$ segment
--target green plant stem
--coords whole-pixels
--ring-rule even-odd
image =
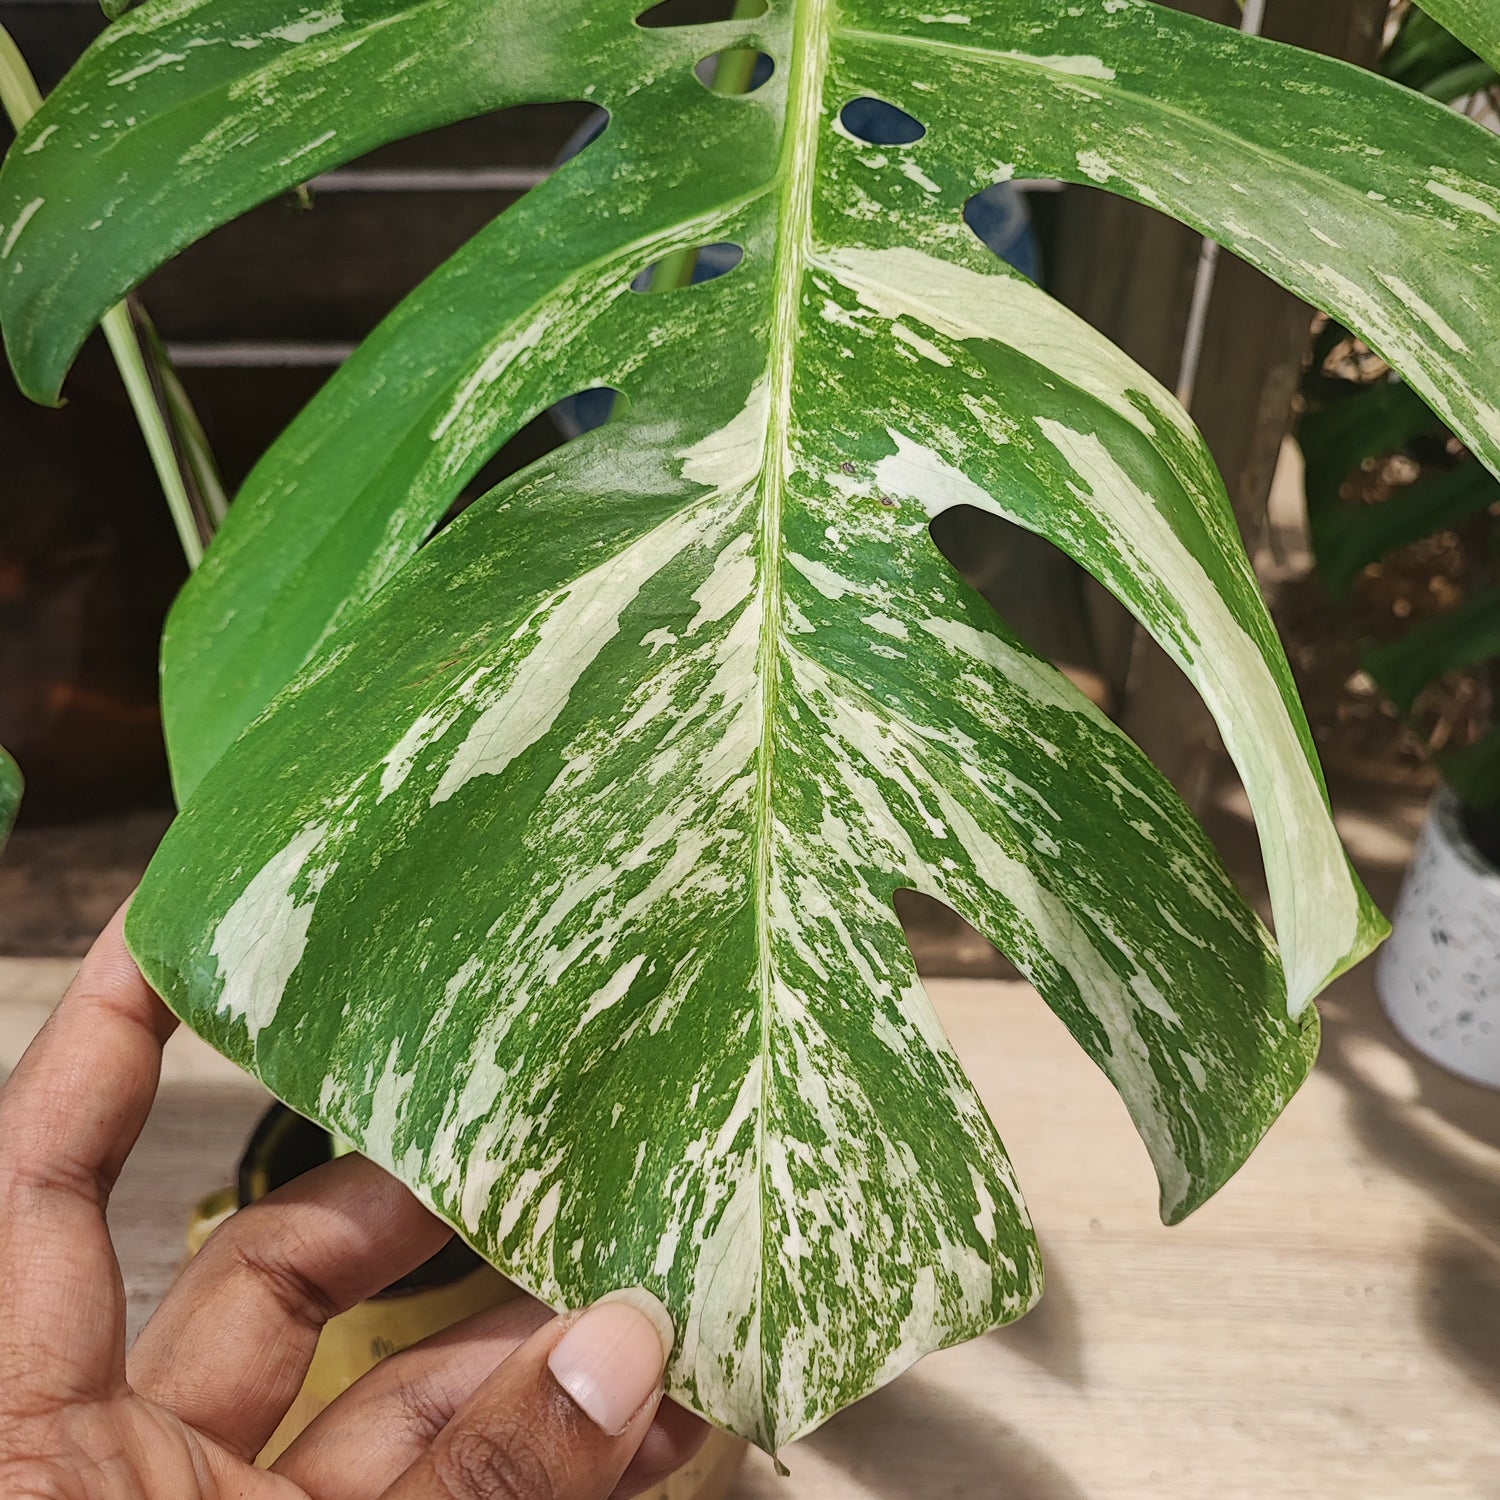
[[[17,132],[34,115],[41,105],[41,95],[30,71],[9,33],[0,26],[0,102]]]
[[[156,402],[156,395],[127,308],[121,303],[105,315],[101,325],[113,354],[161,484],[190,571],[201,562],[205,548],[191,502],[179,470],[174,446]]]
[[[196,567],[204,555],[205,543],[179,464],[172,437],[167,427],[128,308],[122,303],[111,309],[100,323],[112,352],[160,482],[190,570]],[[18,134],[41,106],[42,97],[30,69],[8,32],[0,25],[0,102]]]

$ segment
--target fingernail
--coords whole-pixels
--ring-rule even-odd
[[[604,1433],[615,1437],[624,1431],[638,1410],[658,1388],[672,1344],[672,1324],[661,1302],[641,1288],[612,1294],[590,1307],[551,1351],[547,1364],[554,1378],[580,1408]]]

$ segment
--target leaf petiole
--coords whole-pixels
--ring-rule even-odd
[[[195,569],[205,553],[207,526],[201,523],[188,490],[175,441],[162,409],[163,396],[153,379],[127,304],[120,303],[106,313],[100,324],[113,354],[164,493],[189,569]],[[0,25],[0,102],[18,134],[41,107],[42,95],[25,60],[8,31]]]

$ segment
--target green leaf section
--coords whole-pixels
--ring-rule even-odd
[[[933,123],[928,139],[887,164],[921,169],[933,151],[949,158],[944,192],[969,192],[1006,173],[1061,175],[1126,191],[1196,222],[1323,305],[1340,308],[1389,355],[1444,365],[1441,333],[1473,317],[1465,298],[1473,266],[1421,265],[1429,247],[1500,226],[1494,147],[1473,127],[1347,69],[1139,4],[1109,4],[1042,24],[1017,11],[923,22],[845,6],[830,59],[878,50],[848,88],[882,90]],[[76,109],[37,155],[104,124],[89,112],[109,81],[158,109],[97,153],[112,212],[132,216],[111,229],[112,256],[79,255],[79,213],[37,260],[51,270],[0,287],[14,301],[37,279],[53,306],[6,316],[22,377],[55,384],[77,333],[62,321],[89,301],[98,275],[125,286],[171,251],[243,206],[371,145],[457,114],[531,98],[585,94],[609,102],[622,135],[642,109],[667,160],[636,162],[651,147],[639,130],[608,184],[585,169],[536,208],[537,260],[554,244],[553,212],[596,249],[637,250],[618,230],[670,223],[670,215],[617,213],[592,237],[584,198],[647,199],[657,211],[687,164],[672,135],[685,62],[731,39],[756,40],[744,25],[646,33],[626,26],[581,26],[566,59],[552,55],[550,17],[508,17],[507,65],[474,84],[475,56],[453,77],[444,63],[460,29],[494,5],[366,6],[322,32],[330,12],[309,16],[280,7],[148,6],[79,68]],[[308,656],[350,601],[366,597],[406,558],[507,426],[477,422],[479,445],[432,487],[393,400],[369,404],[364,391],[395,368],[387,342],[318,407],[323,423],[305,422],[243,496],[241,510],[255,512],[261,494],[295,495],[309,454],[357,408],[370,426],[397,421],[364,470],[381,476],[375,497],[356,493],[360,473],[340,484],[313,521],[300,509],[294,545],[272,521],[243,520],[221,566],[257,580],[226,622],[223,609],[184,616],[184,661],[168,674],[175,754],[184,791]],[[520,221],[496,233],[493,256],[479,242],[426,290],[429,307],[452,304],[462,274],[525,278]],[[766,166],[738,129],[693,110],[704,170]],[[1449,390],[1473,394],[1464,436],[1483,424],[1494,464],[1494,361],[1478,376],[1472,359],[1442,369]],[[119,203],[106,159],[118,141],[161,162],[148,188]],[[1361,128],[1401,135],[1409,149],[1365,154]],[[1319,101],[1336,96],[1351,120],[1341,133],[1324,127]],[[1406,233],[1413,216],[1469,216],[1420,236]],[[24,152],[7,169],[16,202],[26,193]],[[42,203],[22,238],[43,234],[52,206]],[[395,34],[423,42],[418,56],[391,52]],[[377,105],[350,111],[347,97],[363,84]],[[199,642],[213,638],[217,670],[198,664]],[[1282,128],[1285,114],[1307,117],[1300,141]],[[530,310],[523,290],[493,317]],[[1284,107],[1261,109],[1247,76]],[[429,321],[420,336],[441,350],[445,331]],[[649,94],[631,93],[642,70],[659,80]],[[1342,245],[1378,245],[1368,261]],[[697,183],[698,202],[726,201]],[[24,352],[31,327],[46,347]],[[234,171],[217,170],[233,145]]]
[[[1493,65],[1479,59],[1471,59],[1435,77],[1423,91],[1431,97],[1444,102],[1457,101],[1494,86],[1500,79]]]
[[[1364,462],[1396,452],[1421,435],[1440,430],[1441,425],[1422,399],[1401,381],[1382,381],[1335,399],[1303,420],[1301,432],[1307,469],[1306,480],[1309,504],[1320,511],[1341,502],[1339,489]]]
[[[1403,714],[1408,713],[1421,689],[1445,672],[1467,667],[1500,655],[1500,590],[1487,590],[1465,600],[1462,604],[1407,631],[1399,640],[1370,650],[1365,657],[1366,665]]]
[[[1412,6],[1402,20],[1397,35],[1381,61],[1381,71],[1395,81],[1443,102],[1455,101],[1494,85],[1498,76],[1493,65],[1476,55],[1465,43],[1424,12]]]
[[[1424,0],[1421,11],[1459,39],[1494,68],[1500,69],[1500,19],[1491,0]]]
[[[1321,223],[1331,223],[1329,200],[1364,229],[1375,225],[1391,238],[1390,196],[1342,189],[1333,173],[1350,162],[1344,139],[1291,150],[1275,145],[1264,110],[1225,118],[1224,104],[1252,61],[1281,87],[1289,60],[1324,77],[1323,92],[1348,83],[1379,89],[1357,73],[1249,42],[1223,29],[1191,23],[1150,5],[1109,6],[1053,20],[1040,32],[1012,15],[972,17],[967,26],[843,10],[828,52],[830,97],[877,91],[924,115],[932,123],[926,140],[896,156],[846,143],[850,159],[899,214],[965,193],[1019,167],[994,155],[996,140],[1036,153],[1024,169],[1097,179],[1164,203],[1167,191],[1221,217],[1226,238],[1241,238],[1251,196],[1303,180]],[[423,414],[435,409],[439,395],[409,346],[400,363],[386,347],[340,388],[319,406],[321,431],[305,425],[280,451],[300,472],[288,473],[277,457],[264,489],[277,498],[265,509],[255,503],[263,488],[253,481],[242,503],[244,516],[224,543],[219,574],[233,570],[238,586],[226,591],[216,575],[188,597],[168,644],[168,705],[180,782],[185,791],[351,606],[397,569],[448,503],[456,486],[521,416],[517,399],[467,359],[447,366],[470,421],[415,425],[410,407],[362,401],[363,389],[391,382],[393,398],[416,390]],[[375,5],[313,35],[311,18],[264,25],[252,35],[238,10],[232,36],[214,31],[222,7],[148,7],[111,33],[77,95],[77,115],[58,116],[59,131],[87,127],[98,74],[128,90],[165,91],[177,104],[118,136],[179,131],[176,167],[130,198],[131,213],[153,213],[175,235],[189,235],[253,183],[260,194],[324,163],[323,152],[347,154],[389,134],[411,129],[461,102],[463,90],[443,73],[442,86],[421,87],[427,66],[457,45],[450,34],[471,8],[458,5],[414,11]],[[545,49],[521,19],[509,39],[526,64],[507,71],[520,98],[589,93],[610,105],[626,152],[604,154],[595,170],[623,173],[590,199],[646,200],[663,211],[662,234],[683,236],[682,199],[689,198],[699,214],[724,206],[725,191],[692,193],[673,109],[690,101],[699,161],[732,162],[750,178],[773,163],[766,108],[777,94],[720,102],[730,113],[718,118],[704,107],[685,65],[689,55],[732,37],[771,46],[770,21],[669,33],[581,26],[566,48]],[[151,261],[162,251],[159,227],[145,249],[138,226],[122,225],[111,238],[122,250],[108,261],[61,252],[59,275],[46,279],[39,295],[52,300],[68,281]],[[1377,320],[1417,347],[1409,285],[1387,273],[1388,287],[1359,265],[1350,274],[1371,277],[1369,291],[1345,279]],[[574,318],[607,293],[589,271],[589,261],[572,287],[549,280],[550,296],[532,302],[516,329],[539,338],[539,319],[566,304]],[[1478,131],[1393,90],[1375,103],[1407,109],[1427,134],[1450,135],[1448,159],[1473,156]],[[384,440],[369,448],[369,467],[348,466],[350,432],[326,419],[353,406],[382,423]],[[496,231],[501,257],[491,275],[508,286],[526,267],[524,218]],[[360,111],[346,140],[337,98],[358,80],[375,83],[381,109]],[[336,493],[311,516],[299,497],[316,474],[320,497],[336,463],[349,470]],[[636,259],[653,248],[650,236],[618,238],[624,212],[607,216],[599,228]],[[423,47],[395,57],[384,50],[393,33],[425,25]],[[1173,153],[1151,149],[1138,164],[1117,148],[1155,140],[1165,131],[1176,138]],[[1329,250],[1299,221],[1312,211],[1294,197],[1283,216],[1326,258]],[[632,190],[630,165],[650,151],[650,141],[668,154],[673,168],[650,162]],[[609,76],[619,67],[657,79],[651,90],[631,92]],[[408,339],[441,350],[443,329],[412,320]],[[232,100],[238,106],[207,148],[205,116]],[[1174,46],[1195,66],[1166,76],[1156,62]],[[26,312],[12,346],[25,352],[29,330],[49,323]],[[553,196],[537,202],[537,223],[567,194],[564,173]],[[13,174],[31,160],[23,149],[7,166],[16,198],[28,190]],[[56,320],[49,324],[55,370],[67,356]],[[46,202],[26,224],[22,242],[49,222]],[[633,131],[627,111],[649,110],[650,132]],[[504,359],[513,380],[543,360]],[[1299,1005],[1319,980],[1308,972],[1293,986]],[[450,278],[432,300],[453,309],[456,285]],[[555,235],[542,235],[535,256],[551,264]],[[1284,912],[1292,907],[1292,881],[1276,879]],[[4,284],[27,307],[24,274]],[[493,81],[501,70],[487,69],[489,102],[504,102]],[[297,511],[296,525],[279,526],[272,509]],[[233,133],[235,171],[218,171]],[[503,339],[482,352],[497,362],[508,352]],[[951,208],[942,216],[949,233],[964,235]],[[311,445],[318,449],[310,472],[296,460]],[[440,476],[436,487],[411,470],[424,466]],[[974,126],[999,100],[1006,114]],[[1393,175],[1383,159],[1369,169],[1384,181]],[[434,449],[451,433],[454,451],[439,457]],[[1161,166],[1168,155],[1195,172]],[[61,136],[49,138],[37,158],[56,148]],[[721,129],[736,143],[734,151],[721,146]],[[604,276],[619,275],[606,253]],[[1235,179],[1236,164],[1257,187]],[[1483,380],[1461,388],[1483,394]],[[483,399],[498,384],[493,408]],[[212,640],[213,663],[201,659]],[[466,267],[477,276],[478,253]]]
[[[1493,462],[1500,453],[1497,299],[1485,268],[1500,237],[1500,177],[1492,141],[1461,119],[1357,72],[1141,3],[988,3],[937,16],[889,3],[812,1],[714,27],[639,29],[626,5],[368,0],[316,11],[277,0],[154,0],[111,29],[18,142],[0,175],[0,317],[22,383],[50,398],[92,318],[173,251],[247,206],[394,136],[522,100],[590,98],[611,112],[605,137],[480,235],[395,312],[263,460],[174,615],[166,646],[166,697],[176,774],[190,798],[130,913],[131,945],[172,1006],[277,1092],[388,1166],[520,1282],[560,1305],[639,1281],[662,1295],[679,1326],[671,1393],[772,1448],[936,1348],[1021,1313],[1040,1291],[1036,1250],[1008,1161],[921,991],[891,901],[906,886],[947,901],[1014,957],[1124,1097],[1155,1163],[1168,1220],[1199,1205],[1243,1160],[1312,1063],[1311,996],[1384,931],[1334,837],[1306,725],[1204,444],[1169,395],[1093,332],[989,257],[961,221],[966,196],[1006,176],[1059,175],[1131,194],[1209,230],[1364,334]],[[953,577],[926,528],[954,504],[991,510],[1058,542],[1117,593],[1195,681],[1227,736],[1262,827],[1281,958],[1184,808],[1140,754]],[[619,418],[489,495],[423,548],[440,515],[506,436],[560,395],[601,383],[621,391]],[[643,298],[629,289],[643,267],[721,239],[743,246],[742,265],[718,281]],[[927,127],[911,147],[875,147],[842,131],[840,106],[865,93],[892,100]],[[773,79],[742,99],[705,90],[692,64],[734,45],[768,52]]]
[[[1365,567],[1398,548],[1481,513],[1500,500],[1500,482],[1478,463],[1466,458],[1450,471],[1435,473],[1377,505],[1353,505],[1344,499],[1342,489],[1363,463],[1401,451],[1419,437],[1447,437],[1446,430],[1420,397],[1401,381],[1385,381],[1349,392],[1344,382],[1330,381],[1319,387],[1332,397],[1303,419],[1298,436],[1306,459],[1306,492],[1311,533],[1321,575],[1336,593],[1347,590]]]
[[[0,845],[7,838],[16,818],[23,792],[24,780],[19,768],[13,758],[0,748]]]
[[[1434,80],[1471,60],[1476,54],[1453,33],[1424,11],[1413,4],[1401,19],[1395,35],[1380,61],[1380,70],[1387,76],[1409,88],[1425,93]]]
[[[1338,394],[1303,419],[1298,434],[1305,460],[1305,487],[1311,534],[1321,570],[1334,589],[1345,588],[1364,564],[1363,560],[1350,570],[1345,557],[1361,546],[1363,522],[1379,513],[1380,507],[1354,508],[1343,499],[1344,484],[1365,462],[1397,452],[1416,438],[1442,427],[1423,399],[1402,381],[1384,381],[1349,393],[1333,385]]]

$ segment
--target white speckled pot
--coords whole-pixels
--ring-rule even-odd
[[[1375,983],[1388,1016],[1399,1033],[1421,1053],[1466,1079],[1500,1090],[1500,873],[1469,842],[1460,823],[1456,798],[1445,788],[1435,797],[1402,887],[1394,917],[1394,932],[1378,959]]]

